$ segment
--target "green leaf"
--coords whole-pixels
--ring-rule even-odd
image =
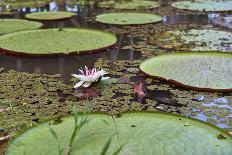
[[[112,141],[111,137],[107,142],[102,150],[101,154],[99,155],[106,155],[106,153],[108,150],[111,143],[111,139]]]
[[[176,2],[172,3],[172,6],[176,8],[185,10],[200,11],[232,11],[232,1],[228,0],[223,1],[217,0],[194,0],[194,2],[190,1],[186,1]]]
[[[99,15],[96,17],[96,21],[103,23],[110,24],[122,25],[126,25],[143,24],[154,23],[162,21],[162,16],[156,15],[157,14],[140,13],[106,13],[104,14]]]
[[[207,91],[222,91],[220,92],[228,91],[232,91],[232,77],[231,79],[232,71],[232,54],[228,53],[216,52],[200,52],[192,53],[178,53],[168,54],[162,55],[147,59],[141,63],[140,68],[143,72],[157,79],[164,80],[176,85],[178,85],[190,89],[202,90]]]
[[[98,30],[79,28],[63,28],[62,30],[58,29],[46,29],[34,30],[22,31],[8,34],[0,36],[0,48],[1,48],[7,51],[15,52],[21,54],[39,55],[60,54],[64,54],[77,53],[75,54],[86,52],[105,49],[114,45],[118,41],[115,35],[111,33]]]
[[[43,24],[38,22],[31,21],[19,19],[0,19],[0,35],[14,32],[18,31],[27,30],[37,29],[41,27],[42,27]]]
[[[195,155],[204,154],[230,155],[232,150],[232,136],[218,128],[203,122],[171,114],[154,112],[136,112],[132,113],[125,113],[120,117],[114,119],[117,125],[117,135],[115,134],[113,121],[111,116],[102,114],[92,114],[89,116],[90,122],[82,127],[79,133],[75,138],[70,155],[83,154],[99,155],[107,149],[107,154],[113,154],[119,150],[122,147],[118,154],[136,155],[147,154],[167,155],[168,154],[176,155],[185,154],[191,154]],[[28,130],[11,141],[7,150],[7,155],[22,155],[25,150],[29,154],[38,155],[42,153],[41,151],[45,152],[49,152],[49,155],[57,155],[56,142],[53,137],[49,132],[49,127],[55,130],[55,131],[59,137],[59,142],[61,146],[67,146],[70,137],[74,128],[73,117],[65,117],[61,124],[49,126],[49,123],[44,123]],[[216,135],[223,134],[224,139],[218,139]],[[105,124],[103,120],[109,121],[109,125]],[[110,145],[108,140],[112,137]],[[187,122],[190,126],[184,126]],[[20,142],[25,145],[19,145]],[[135,125],[135,128],[130,126]]]
[[[71,12],[55,11],[57,12],[39,12],[31,13],[26,15],[26,18],[36,20],[54,20],[63,19],[72,18],[70,17],[75,16],[75,13]]]
[[[123,9],[127,9],[125,10],[132,9],[130,10],[135,9],[151,9],[156,8],[160,6],[158,2],[156,2],[148,0],[137,0],[123,1],[119,1],[109,0],[107,1],[102,1],[97,4],[98,7],[104,8],[108,8]]]

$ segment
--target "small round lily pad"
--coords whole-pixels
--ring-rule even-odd
[[[209,29],[192,29],[184,31],[176,30],[167,31],[161,34],[155,35],[149,39],[151,44],[155,44],[163,48],[164,48],[187,51],[217,51],[232,52],[232,45],[231,47],[232,41],[232,33],[230,32],[217,30]]]
[[[57,11],[55,12],[37,12],[29,14],[26,15],[26,18],[34,20],[58,20],[72,18],[70,17],[75,16],[75,13],[71,12],[67,12]]]
[[[41,27],[42,25],[42,23],[25,20],[17,19],[0,19],[0,35],[13,32],[24,30],[28,30],[37,29]]]
[[[218,128],[202,122],[177,115],[155,112],[136,112],[132,113],[124,113],[121,117],[115,118],[111,116],[102,114],[91,114],[88,118],[88,123],[84,124],[80,129],[80,132],[75,137],[74,142],[70,151],[70,155],[82,155],[86,154],[91,155],[100,155],[110,139],[111,140],[107,149],[106,150],[106,154],[112,155],[113,154],[126,155],[146,155],[150,154],[159,155],[183,155],[192,154],[196,155],[200,154],[208,155],[212,154],[223,155],[229,155],[232,150],[232,136]],[[62,119],[61,123],[57,124],[46,122],[28,130],[21,135],[12,140],[7,150],[7,155],[18,155],[31,154],[36,155],[47,154],[52,155],[63,154],[67,149],[68,144],[74,128],[74,121],[73,117],[67,117]],[[63,148],[63,150],[60,154],[58,147]],[[82,116],[78,115],[80,120]]]
[[[96,17],[96,21],[103,23],[109,24],[124,25],[130,25],[143,24],[154,23],[162,21],[162,16],[156,15],[156,14],[138,13],[106,13],[104,14],[99,15]]]
[[[123,9],[127,9],[125,10],[134,9],[151,9],[156,8],[160,6],[158,2],[156,2],[148,0],[138,0],[122,1],[116,1],[116,2],[113,0],[109,0],[107,1],[103,1],[98,3],[97,6],[102,8],[106,8]]]
[[[232,11],[232,1],[228,0],[196,0],[189,0],[191,1],[186,1],[176,2],[172,3],[172,6],[178,9],[186,10],[197,11],[207,11],[211,12],[216,11],[214,12],[228,11]]]
[[[90,51],[94,51],[104,49],[113,46],[117,41],[116,36],[110,33],[98,30],[86,29],[69,28],[65,29],[52,29],[34,30],[22,31],[4,35],[0,36],[0,49],[4,51],[16,54],[37,55],[65,54],[76,53],[85,53]]]
[[[151,58],[146,60],[141,63],[140,67],[141,71],[155,78],[167,81],[186,88],[191,89],[210,91],[231,92],[232,90],[232,77],[231,79],[232,71],[232,53],[214,52],[198,52],[192,53],[188,53],[178,53],[162,55]]]

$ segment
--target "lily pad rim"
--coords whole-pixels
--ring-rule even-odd
[[[192,54],[190,55],[206,54],[211,56],[218,55],[222,56],[223,54],[228,56],[229,54],[232,58],[232,53],[228,52],[212,51],[203,51],[189,52],[175,51],[174,53],[162,54],[148,58],[142,61],[140,65],[139,66],[140,71],[147,76],[152,78],[158,80],[170,83],[171,84],[175,84],[173,85],[179,86],[186,89],[201,91],[208,92],[232,92],[232,88],[224,89],[216,89],[210,88],[198,87],[187,85],[172,79],[168,79],[160,76],[157,76],[151,75],[142,70],[141,67],[143,62],[148,61],[151,59],[155,58],[153,57],[158,57],[170,55],[181,55],[188,54],[186,55]]]
[[[0,47],[0,53],[12,55],[19,56],[36,57],[46,57],[57,56],[74,55],[82,55],[94,53],[101,52],[104,50],[109,49],[116,45],[117,41],[118,43],[117,36],[113,33],[109,32],[101,30],[102,29],[88,28],[79,28],[67,27],[63,29],[66,30],[73,30],[77,29],[84,30],[96,31],[110,35],[115,38],[115,42],[116,41],[114,44],[100,48],[95,49],[91,50],[77,51],[75,51],[67,53],[61,53],[43,54],[34,54],[22,52],[13,51]],[[59,28],[48,28],[50,29],[45,29],[27,30],[14,32],[12,33],[4,34],[0,36],[0,39],[1,41],[1,37],[13,35],[19,33],[27,32],[32,31],[44,31],[55,30],[59,30]]]
[[[121,26],[131,26],[142,25],[151,24],[158,23],[162,22],[164,17],[162,15],[158,14],[149,13],[143,12],[142,13],[138,12],[109,12],[111,13],[107,13],[97,14],[95,17],[95,21],[102,24],[112,25]],[[150,15],[159,16],[161,19],[158,21],[146,23],[136,24],[115,24],[111,23],[101,22],[97,20],[97,16],[109,14],[123,14],[121,13],[134,14],[146,14]]]
[[[124,117],[127,115],[145,114],[163,115],[175,117],[179,119],[184,119],[193,121],[204,124],[205,125],[214,129],[232,139],[232,135],[226,130],[222,128],[220,128],[208,122],[205,122],[195,118],[186,117],[182,115],[174,113],[171,113],[159,111],[147,111],[143,110],[135,111],[130,110],[128,111],[127,111],[120,113],[121,114],[117,117],[116,118]],[[14,140],[21,136],[23,134],[24,134],[30,130],[31,130],[41,125],[45,125],[50,122],[55,120],[53,119],[55,118],[48,118],[50,119],[46,119],[28,128],[24,128],[9,140],[6,152],[6,154],[8,154],[10,145],[14,142]],[[104,112],[91,112],[90,115],[98,115],[109,116],[113,116],[109,114]],[[61,119],[62,121],[66,119],[68,119],[75,116],[72,114],[67,114],[69,115],[62,116]],[[84,113],[82,112],[78,112],[78,115],[82,115]],[[216,134],[215,136],[217,136]]]
[[[72,18],[72,17],[76,16],[76,13],[75,12],[61,11],[47,11],[45,12],[35,12],[26,14],[25,17],[27,19],[37,21],[58,21]],[[48,12],[52,13],[50,12],[59,12],[66,13],[70,13],[70,16],[60,18],[46,19],[41,19],[39,18],[27,17],[32,14],[37,14],[42,13],[40,14],[46,13],[50,13]]]
[[[99,3],[101,2],[99,2],[95,5],[99,8],[107,9],[110,10],[110,9],[117,10],[152,10],[160,7],[161,6],[160,3],[158,3],[157,1],[146,0],[146,1],[157,2],[157,4],[159,4],[159,6],[155,7],[148,8],[144,8],[140,9],[141,8],[127,9],[121,9],[123,8],[119,9],[121,8],[107,7],[99,6]]]
[[[196,10],[189,9],[185,8],[185,9],[178,8],[173,5],[176,3],[183,2],[187,1],[188,2],[190,1],[184,0],[185,1],[180,1],[172,2],[171,5],[174,9],[185,11],[197,12],[195,11],[199,12],[203,12],[201,13],[206,12],[211,13],[216,12],[220,13],[218,12],[232,12],[232,10],[224,10],[218,11],[220,10],[216,11],[212,11],[214,10],[210,11]]]

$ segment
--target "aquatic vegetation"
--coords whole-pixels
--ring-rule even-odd
[[[144,84],[140,82],[138,82],[134,87],[134,94],[138,96],[139,98],[143,98],[146,94],[146,92],[144,91],[146,91],[144,87]]]
[[[75,84],[74,88],[77,88],[82,86],[85,87],[91,87],[89,86],[93,83],[100,82],[102,80],[106,80],[110,78],[108,77],[102,77],[107,74],[103,69],[99,70],[98,70],[95,68],[89,69],[86,65],[85,68],[79,70],[81,74],[73,74],[71,75],[79,80],[80,81],[76,84]]]
[[[224,11],[232,11],[232,1],[228,0],[221,0],[223,1],[217,0],[191,0],[189,1],[184,1],[176,2],[172,3],[172,6],[176,8],[185,10],[200,11],[217,11],[215,12]]]
[[[59,29],[52,29],[34,30],[24,31],[8,34],[0,37],[0,49],[6,52],[14,54],[35,55],[58,55],[86,53],[93,51],[97,51],[105,49],[110,47],[114,45],[117,41],[116,36],[110,33],[98,30],[89,29],[73,28],[65,28],[61,30]]]
[[[232,52],[232,46],[231,48],[232,38],[232,33],[230,32],[223,31],[210,29],[192,29],[184,31],[178,30],[173,30],[164,32],[160,35],[155,35],[150,38],[150,42],[151,44],[155,44],[163,48],[188,51],[217,51]]]
[[[140,69],[147,74],[157,79],[164,80],[169,82],[189,89],[193,89],[209,91],[232,91],[232,81],[231,77],[232,69],[232,64],[231,60],[232,56],[230,53],[212,52],[199,52],[195,53],[177,53],[158,56],[148,59],[141,63]]]
[[[232,15],[230,14],[226,15],[216,15],[218,16],[214,15],[214,16],[210,18],[212,23],[215,25],[217,25],[227,28],[232,29]]]
[[[22,0],[1,0],[0,6],[4,7],[8,7],[16,9],[21,8],[25,8],[23,7],[27,8],[40,7],[44,6],[50,2],[52,1],[50,0],[26,0],[20,1]]]
[[[31,13],[26,15],[26,18],[36,20],[56,20],[67,19],[72,17],[75,16],[75,13],[71,12],[53,11],[55,12],[39,12]]]
[[[96,97],[100,96],[101,92],[100,94],[100,90],[94,90],[89,88],[85,89],[87,88],[83,89],[79,89],[75,91],[75,95],[74,95],[77,99],[81,100],[92,99],[95,97]]]
[[[88,123],[81,127],[79,134],[75,136],[70,154],[100,154],[102,151],[102,147],[112,136],[112,141],[107,151],[110,155],[121,147],[119,154],[147,154],[151,151],[155,154],[168,154],[170,151],[175,154],[179,154],[192,153],[192,151],[197,149],[197,152],[201,154],[209,154],[213,153],[220,154],[230,154],[231,150],[232,136],[218,128],[212,126],[206,123],[180,116],[181,115],[173,115],[165,113],[133,112],[135,113],[125,113],[120,116],[122,117],[114,117],[102,114],[90,114],[88,117]],[[17,155],[34,153],[39,154],[47,152],[52,155],[58,153],[57,147],[50,147],[58,145],[57,142],[49,131],[50,128],[57,134],[60,146],[66,146],[69,142],[70,138],[75,127],[73,117],[62,118],[62,122],[58,124],[54,125],[50,122],[46,122],[39,125],[28,130],[17,137],[11,142],[7,150],[7,154],[10,155],[18,154]],[[224,137],[223,139],[217,137],[220,135]],[[181,141],[185,145],[179,145]],[[178,151],[175,152],[171,151],[174,149]],[[172,144],[170,147],[170,140]],[[186,145],[188,146],[186,150]]]
[[[99,22],[107,24],[124,25],[132,25],[143,24],[154,23],[162,21],[162,16],[156,15],[156,14],[138,13],[104,13],[106,14],[101,14],[96,16],[96,21]]]
[[[159,3],[157,2],[152,1],[148,0],[129,0],[131,1],[124,0],[118,1],[110,0],[106,0],[108,1],[104,1],[97,3],[97,6],[102,8],[106,8],[123,9],[127,10],[138,9],[151,9],[159,7]]]
[[[18,31],[27,30],[37,29],[41,27],[42,27],[42,23],[25,20],[19,19],[0,19],[0,35],[14,32]]]

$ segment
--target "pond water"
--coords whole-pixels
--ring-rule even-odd
[[[145,60],[146,55],[138,50],[130,48],[141,41],[144,44],[149,44],[148,39],[143,39],[127,32],[126,33],[117,33],[118,41],[114,47],[110,49],[96,53],[79,55],[42,57],[29,57],[6,54],[0,54],[0,67],[4,67],[4,71],[13,70],[21,72],[49,74],[60,74],[63,81],[69,82],[72,73],[76,73],[80,67],[87,65],[93,67],[97,60],[101,58],[114,62],[125,60],[132,63],[135,60]],[[181,88],[170,88],[166,83],[154,81],[166,89],[147,90],[147,96],[139,102],[143,105],[142,110],[150,110],[149,101],[153,100],[157,102],[157,104],[153,105],[153,108],[159,111],[164,111],[180,113],[188,117],[193,117],[216,125],[227,130],[232,131],[232,93],[207,93],[194,91],[189,94],[189,91]],[[70,19],[55,21],[51,21],[41,22],[44,24],[43,28],[72,27],[83,27],[112,30],[113,31],[122,28],[119,26],[112,26],[91,21],[96,14],[112,11],[108,9],[101,9],[95,6],[90,6],[90,5],[83,7],[77,5],[73,6],[69,6],[68,4],[59,4],[52,2],[48,5],[41,8],[27,8],[21,9],[12,16],[0,16],[0,18],[18,18],[23,19],[27,13],[42,11],[52,11],[56,10],[65,11],[71,11],[76,13],[76,16]],[[215,25],[213,19],[224,13],[201,13],[176,10],[173,11],[167,4],[171,4],[171,0],[161,1],[161,7],[157,9],[146,10],[141,12],[157,13],[163,15],[163,20],[156,29],[162,30],[163,27],[175,26],[180,27],[184,25],[187,27],[193,24],[200,27],[213,27],[231,32],[232,30],[223,26]],[[146,78],[140,74],[129,79],[134,82],[140,81],[144,82],[147,87],[152,87],[152,83],[147,83]],[[229,101],[226,103],[217,103],[213,100],[224,97]],[[203,101],[194,101],[194,104],[190,102],[201,96],[202,94],[206,99]],[[149,34],[150,30],[149,27],[145,27],[142,34]],[[126,95],[119,92],[113,97],[115,98]],[[6,143],[0,142],[0,150],[5,147]],[[163,53],[168,52],[171,50],[159,49],[157,50],[162,50]],[[128,67],[125,66],[122,72],[127,73],[126,71]],[[137,101],[137,98],[129,100],[132,101]],[[181,95],[174,94],[182,92]],[[124,47],[130,47],[123,49],[120,49]],[[186,101],[186,105],[182,103]],[[120,77],[116,75],[115,77]]]

